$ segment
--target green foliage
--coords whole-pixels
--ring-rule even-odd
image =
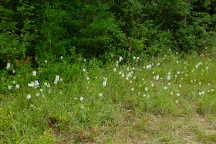
[[[73,38],[72,43],[77,47],[77,51],[88,57],[91,56],[98,56],[102,55],[107,52],[115,51],[115,50],[123,47],[124,45],[123,44],[125,40],[126,39],[124,34],[121,30],[119,26],[119,22],[115,20],[115,18],[112,13],[108,12],[109,6],[110,5],[99,3],[94,5],[92,4],[87,4],[89,3],[82,5],[78,8],[76,9],[79,9],[78,15],[81,17],[79,17],[74,20],[72,20],[72,25],[75,26],[76,34]],[[73,17],[76,17],[77,13],[76,14],[75,12]]]
[[[201,51],[215,47],[213,37],[216,30],[216,15],[215,0],[198,1],[198,0],[187,1],[181,0],[165,0],[147,1],[149,0],[104,1],[97,0],[93,1],[76,1],[63,0],[65,1],[56,0],[52,1],[46,0],[38,2],[30,0],[22,0],[16,1],[9,0],[1,2],[0,11],[1,13],[0,18],[1,22],[0,24],[1,58],[4,63],[13,57],[25,57],[26,55],[43,59],[50,57],[68,56],[72,59],[78,59],[79,57],[100,58],[105,59],[111,55],[122,55],[126,56],[137,55],[150,55],[150,56],[167,53],[170,49],[182,51]]]
[[[47,55],[52,54],[58,56],[65,55],[66,53],[66,49],[69,45],[70,44],[70,40],[67,39],[67,30],[68,29],[64,28],[64,20],[67,19],[65,20],[69,19],[68,13],[64,10],[59,8],[58,5],[53,5],[49,3],[47,3],[44,8],[42,16],[43,20],[42,24],[41,22],[41,27],[40,32],[41,38],[38,42],[37,47],[37,51],[38,55],[46,56]]]
[[[8,34],[3,34],[5,33],[1,34],[0,35],[0,44],[1,42],[0,49],[0,56],[2,59],[3,61],[3,58],[7,60],[11,59],[15,59],[13,58],[16,57],[23,56],[25,53],[25,46],[21,45],[23,44],[21,43],[12,36]]]
[[[132,42],[131,46],[132,48],[132,52],[136,54],[137,55],[144,53],[150,56],[153,56],[159,54],[164,54],[174,47],[173,45],[172,38],[172,33],[169,31],[163,31],[154,26],[151,21],[146,21],[145,23],[139,26],[138,30],[134,31],[133,34],[134,36],[130,38]]]

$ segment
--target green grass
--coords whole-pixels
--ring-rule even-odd
[[[154,58],[149,60],[145,59],[134,60],[130,63],[126,64],[119,62],[118,66],[115,62],[101,66],[97,61],[83,62],[80,64],[68,64],[65,60],[44,64],[40,68],[35,69],[25,66],[16,69],[16,75],[9,75],[7,70],[1,70],[0,99],[0,143],[5,144],[24,143],[39,144],[91,143],[111,143],[115,144],[128,143],[199,143],[216,143],[216,121],[215,117],[216,107],[216,61],[200,56],[186,56],[182,57],[175,55]],[[27,83],[38,80],[39,84],[38,88],[30,88]],[[56,75],[59,75],[61,80],[55,85],[54,82]],[[31,72],[37,70],[37,75],[33,76]],[[17,83],[21,87],[17,89],[14,87]],[[11,90],[7,89],[9,85],[13,86]],[[43,83],[49,83],[50,87]]]

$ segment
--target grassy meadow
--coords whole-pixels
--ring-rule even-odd
[[[8,63],[6,68],[0,71],[0,144],[93,144],[171,144],[216,144],[216,59],[196,55],[192,56],[168,55],[162,57],[157,57],[149,59],[134,57],[128,62],[122,57],[118,57],[115,61],[103,65],[97,60],[87,60],[83,59],[77,64],[69,64],[65,58],[61,57],[58,61],[54,62],[47,60],[41,62],[40,67],[36,69],[24,64],[18,68]]]

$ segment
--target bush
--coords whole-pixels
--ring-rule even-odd
[[[179,0],[160,0],[150,1],[146,0],[106,1],[94,0],[96,1],[80,1],[76,0],[72,1],[66,0],[63,1],[57,0],[52,1],[48,0],[41,1],[40,3],[30,0],[15,1],[9,0],[0,2],[1,21],[0,26],[1,33],[0,38],[2,52],[1,50],[2,59],[10,59],[13,57],[23,57],[26,55],[43,59],[47,57],[54,57],[67,56],[74,60],[80,57],[99,58],[105,61],[111,54],[116,55],[124,55],[124,57],[135,55],[148,55],[152,56],[167,53],[170,49],[187,52],[195,50],[200,52],[215,45],[212,38],[216,30],[215,21],[216,23],[216,15],[215,0],[200,1],[196,0],[189,1]]]
[[[22,57],[24,57],[26,48],[25,47],[25,46],[21,44],[21,43],[12,36],[8,35],[3,33],[4,34],[0,34],[0,45],[1,43],[0,48],[0,68],[3,68],[5,66],[6,62],[15,60],[15,58]]]

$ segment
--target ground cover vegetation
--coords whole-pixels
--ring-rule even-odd
[[[100,143],[112,143],[117,144],[126,143],[204,143],[208,144],[216,143],[216,85],[216,63],[215,59],[216,49],[216,0],[156,0],[152,1],[146,0],[93,0],[72,0],[5,0],[0,2],[0,143],[6,144],[23,143],[43,144]]]
[[[6,73],[14,68],[8,64],[7,69],[1,72],[0,118],[0,134],[1,138],[0,143],[63,143],[171,143],[216,143],[216,119],[215,115],[216,109],[215,85],[216,81],[215,73],[216,69],[215,60],[202,56],[184,56],[184,59],[174,54],[156,58],[150,60],[134,57],[132,61],[126,65],[122,65],[124,58],[120,57],[113,63],[103,65],[94,60],[89,61],[83,60],[78,64],[71,64],[63,57],[57,62],[44,61],[41,67],[37,69],[32,68],[28,65],[16,70],[14,75],[7,75]]]

